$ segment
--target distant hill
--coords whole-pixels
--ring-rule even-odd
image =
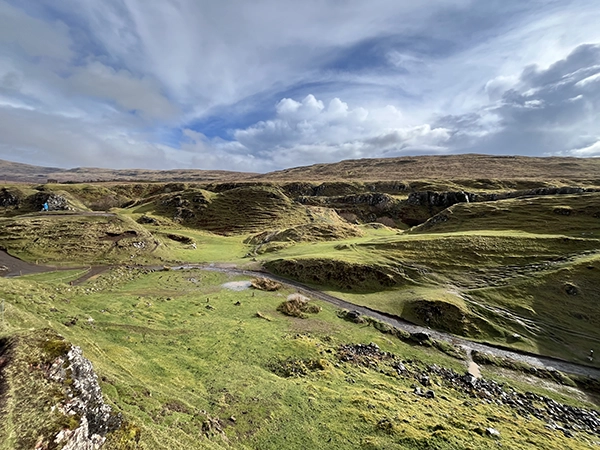
[[[322,164],[292,168],[263,174],[230,171],[182,169],[168,170],[80,168],[66,169],[36,166],[0,160],[0,182],[16,182],[43,183],[50,179],[61,182],[112,181],[131,181],[192,182],[272,181],[276,182],[299,181],[321,182],[326,181],[371,181],[440,179],[453,180],[497,179],[502,180],[516,179],[539,180],[545,179],[582,180],[594,180],[600,182],[600,158],[497,156],[490,155],[466,154],[347,160],[336,163]]]
[[[279,181],[360,181],[375,180],[380,181],[395,180],[450,179],[567,179],[571,180],[584,179],[600,179],[600,158],[546,157],[502,156],[471,154],[367,159],[347,160],[336,163],[314,165],[287,169],[257,176],[255,179]]]
[[[37,166],[0,160],[0,182],[11,182],[44,183],[51,179],[62,183],[67,182],[112,181],[137,181],[184,182],[209,182],[238,181],[259,174],[251,173],[215,170],[185,170],[181,169],[167,170],[125,169],[121,170],[97,168],[81,168],[65,169]]]
[[[62,170],[57,168],[37,166],[0,160],[0,181],[4,182],[8,181],[15,182],[13,181],[32,182],[32,183],[39,182],[44,182],[54,173]]]

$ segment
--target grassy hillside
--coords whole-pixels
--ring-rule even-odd
[[[371,236],[350,240],[292,247],[264,256],[266,266],[277,273],[320,287],[353,302],[405,318],[410,321],[480,340],[586,363],[589,350],[598,344],[600,337],[594,318],[600,313],[600,300],[595,262],[600,256],[600,240],[592,237],[569,237],[562,235],[540,235],[499,230],[430,234],[391,234],[375,238]]]
[[[472,203],[461,203],[454,205],[433,217],[426,223],[413,229],[410,233],[430,233],[487,230],[517,230],[535,234],[559,234],[573,236],[587,236],[600,238],[600,193],[585,193],[577,195],[569,195],[521,198],[501,200],[494,202]]]
[[[600,194],[595,192],[564,195],[527,196],[494,201],[458,203],[444,209],[439,202],[454,201],[458,191],[433,196],[427,191],[417,191],[410,202],[397,193],[408,186],[379,183],[376,188],[397,194],[365,192],[368,184],[335,182],[325,184],[303,183],[242,185],[230,184],[208,186],[212,191],[183,183],[161,184],[8,186],[9,195],[23,199],[19,208],[5,207],[5,218],[0,220],[0,245],[14,255],[35,262],[70,266],[119,263],[150,264],[177,264],[181,262],[231,263],[255,269],[263,265],[276,273],[338,293],[348,300],[422,324],[477,339],[582,362],[599,337],[590,318],[597,313],[598,301],[594,288],[586,289],[585,308],[574,315],[566,314],[580,297],[563,293],[569,283],[594,285],[594,270],[582,271],[575,281],[564,280],[562,293],[546,303],[537,301],[540,282],[570,271],[595,258],[600,250]],[[356,225],[347,221],[350,206],[365,219],[384,214],[395,225],[402,214],[430,217],[426,223],[404,232],[379,224]],[[33,206],[40,195],[54,195],[65,199],[82,213],[53,212],[41,215]],[[121,206],[105,214],[92,214],[86,211],[104,204]],[[571,339],[562,332],[548,331],[552,329],[581,329],[584,336]],[[519,295],[530,290],[535,302]],[[555,192],[546,185],[544,192]],[[429,187],[420,181],[419,188]]]
[[[118,170],[102,168],[74,168],[70,169],[45,167],[0,160],[0,181],[5,182],[44,183],[48,180],[55,180],[61,182],[84,182],[107,181],[180,181],[209,182],[241,179],[255,174],[251,173],[235,172],[216,170],[154,170],[134,169]]]
[[[118,170],[99,168],[81,168],[65,169],[42,167],[0,160],[0,181],[8,182],[13,181],[33,183],[44,183],[48,179],[64,182],[114,181],[145,182],[193,182],[200,183],[252,181],[299,182],[316,181],[324,182],[339,181],[377,181],[390,180],[394,181],[437,180],[465,180],[465,186],[482,186],[503,185],[505,180],[513,180],[508,184],[517,189],[527,189],[532,180],[540,182],[553,180],[555,184],[565,180],[576,180],[599,185],[600,161],[596,158],[504,156],[468,154],[464,155],[445,155],[349,160],[331,164],[319,164],[282,170],[264,174],[210,170],[154,170],[134,169]]]
[[[285,448],[409,449],[507,448],[592,448],[594,436],[582,431],[569,434],[547,428],[545,421],[519,413],[517,409],[481,398],[442,376],[456,369],[459,378],[466,364],[429,347],[407,344],[374,328],[341,320],[331,306],[313,300],[322,310],[306,319],[284,316],[276,308],[292,291],[267,292],[252,290],[232,291],[222,285],[242,278],[195,270],[150,272],[119,267],[81,286],[70,286],[62,273],[31,276],[15,280],[0,279],[0,288],[7,302],[3,334],[21,333],[29,329],[50,326],[83,349],[99,374],[104,395],[115,411],[122,413],[139,449],[224,448],[280,449]],[[16,409],[8,409],[0,427],[0,448],[9,450],[16,429],[25,434],[46,412],[33,409],[27,418],[14,414]],[[546,383],[551,390],[529,385],[525,389],[568,404],[590,407],[573,388]],[[522,381],[510,381],[494,372],[483,373],[501,381],[508,392],[523,392]],[[105,449],[124,449],[122,440],[108,438]],[[487,428],[498,430],[499,436],[491,435]],[[419,393],[433,391],[429,398]]]
[[[474,155],[466,158],[442,157],[349,162],[274,175],[306,180],[185,183],[6,184],[0,192],[0,247],[23,260],[63,269],[12,278],[0,278],[0,299],[5,299],[5,315],[0,327],[0,450],[30,447],[50,439],[62,427],[72,428],[79,418],[66,422],[49,407],[65,392],[45,382],[46,346],[55,332],[83,348],[97,370],[106,399],[124,417],[124,428],[107,440],[106,449],[254,448],[259,449],[335,449],[591,448],[599,437],[582,422],[568,422],[581,412],[552,402],[597,409],[594,381],[568,377],[476,354],[475,359],[497,366],[481,368],[488,381],[475,382],[464,374],[469,362],[451,343],[417,338],[378,322],[342,313],[329,304],[312,299],[303,318],[282,314],[296,311],[293,306],[279,307],[295,291],[246,289],[251,279],[202,270],[172,270],[186,262],[271,271],[366,307],[469,339],[600,367],[599,361],[586,358],[600,342],[600,193],[584,191],[600,182],[591,176],[596,160],[493,158]],[[456,172],[457,179],[441,178],[440,160]],[[498,177],[500,171],[514,166],[520,180]],[[54,209],[42,214],[40,204],[50,198]],[[411,171],[429,178],[401,181]],[[385,169],[381,181],[363,181]],[[501,367],[521,368],[528,376]],[[547,374],[544,382],[530,373]],[[541,178],[542,170],[557,178]],[[19,342],[9,351],[6,342]]]

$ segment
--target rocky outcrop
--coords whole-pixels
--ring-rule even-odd
[[[22,333],[0,340],[0,444],[10,436],[13,444],[10,448],[35,449],[99,450],[108,439],[116,439],[128,444],[139,439],[139,432],[124,436],[121,416],[112,412],[110,407],[104,403],[97,377],[90,361],[83,357],[81,349],[73,346],[52,329],[36,329],[26,333]]]
[[[387,194],[381,193],[366,193],[362,194],[331,197],[327,197],[316,199],[310,196],[302,196],[297,199],[301,204],[314,204],[317,206],[323,206],[328,205],[332,206],[341,205],[364,205],[372,207],[376,207],[382,209],[386,207],[395,201],[394,198]]]
[[[300,196],[296,198],[297,202],[305,205],[325,207],[334,209],[339,215],[351,223],[369,223],[379,221],[389,226],[394,226],[394,219],[400,216],[401,209],[403,202],[386,193],[376,192],[364,193],[329,197],[325,196]]]
[[[55,442],[64,445],[63,450],[95,450],[100,448],[105,441],[105,437],[109,432],[117,430],[121,425],[122,420],[120,415],[113,414],[110,407],[104,402],[96,374],[90,361],[83,356],[82,350],[78,347],[72,346],[67,354],[56,358],[48,373],[48,377],[52,380],[67,386],[68,395],[66,400],[56,406],[62,413],[68,416],[81,417],[79,425],[76,429],[64,429],[57,434]]]
[[[425,191],[423,192],[414,192],[408,195],[407,204],[415,206],[420,206],[439,207],[446,208],[457,203],[472,202],[475,194],[469,193],[463,191],[451,192],[443,192]]]
[[[48,203],[49,209],[51,211],[57,211],[72,210],[67,199],[63,196],[55,193],[40,192],[35,194],[31,200],[33,207],[37,210],[41,210],[44,204],[44,203]]]
[[[0,191],[0,207],[19,207],[20,199],[18,194],[6,188],[2,188]]]
[[[417,206],[441,207],[446,208],[457,203],[495,201],[505,199],[532,196],[565,195],[580,194],[590,192],[596,192],[599,190],[593,188],[571,187],[548,187],[497,193],[476,193],[461,191],[440,192],[428,191],[412,192],[407,199],[407,204]]]
[[[426,365],[418,361],[405,360],[392,353],[381,351],[376,344],[348,344],[339,347],[337,357],[342,362],[361,366],[391,375],[414,380],[413,395],[425,399],[435,399],[434,389],[423,390],[422,387],[430,388],[441,385],[461,391],[472,400],[466,401],[465,405],[475,402],[507,406],[524,418],[534,417],[545,422],[548,429],[559,431],[568,437],[573,437],[574,433],[581,432],[600,437],[600,414],[594,410],[563,404],[547,397],[530,392],[521,392],[496,381],[477,378],[469,373],[462,375],[451,369],[434,365]],[[481,430],[482,434],[493,436],[494,432]]]

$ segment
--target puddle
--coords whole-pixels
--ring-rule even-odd
[[[221,287],[235,291],[242,291],[247,289],[251,287],[251,282],[249,281],[235,281],[231,282],[228,282],[221,285]]]

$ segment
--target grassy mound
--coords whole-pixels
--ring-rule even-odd
[[[278,311],[289,316],[301,318],[307,318],[309,314],[316,314],[320,312],[321,308],[315,304],[309,303],[310,299],[300,294],[296,293],[297,294],[290,294],[286,301],[282,302],[277,308]]]
[[[583,236],[590,236],[600,239],[600,193],[586,193],[588,194],[549,196],[501,200],[496,202],[470,203],[459,203],[434,216],[422,225],[412,229],[409,233],[432,233],[486,230],[516,230],[539,234],[561,234]]]
[[[393,262],[399,260],[416,268],[434,283],[444,282],[466,287],[480,287],[499,284],[507,284],[525,275],[547,270],[566,263],[570,260],[600,249],[600,240],[593,239],[546,235],[538,236],[513,233],[483,234],[457,234],[398,236],[375,241],[356,243],[355,248],[363,258]]]
[[[342,219],[333,211],[320,208],[310,208],[308,211],[311,222],[280,230],[268,230],[249,237],[244,242],[254,246],[253,253],[260,254],[276,251],[286,248],[299,242],[305,242],[328,241],[352,238],[362,236],[363,232],[359,227],[349,224]]]
[[[408,283],[402,270],[397,267],[373,264],[363,264],[333,259],[310,259],[279,259],[265,262],[267,269],[277,274],[306,283],[327,286],[332,286],[347,290],[357,290],[364,291],[385,289]]]
[[[404,306],[402,316],[405,319],[413,323],[445,331],[462,336],[474,338],[481,337],[484,333],[480,327],[485,327],[487,332],[484,335],[489,336],[490,325],[484,320],[474,315],[464,304],[460,304],[438,300],[429,300],[422,299],[407,302]]]
[[[133,257],[151,257],[158,244],[151,234],[134,221],[114,216],[77,216],[48,214],[41,216],[12,219],[0,219],[0,246],[4,247],[13,255],[29,261],[37,261],[41,263],[104,263],[120,261],[131,261]]]
[[[42,210],[42,206],[47,202],[49,206],[50,211],[89,211],[89,209],[78,197],[73,195],[69,192],[61,189],[51,189],[44,185],[33,188],[29,187],[3,187],[0,191],[0,213],[6,217],[12,217],[30,213],[38,213]]]
[[[197,189],[190,189],[174,194],[166,194],[158,197],[152,205],[139,207],[135,212],[145,213],[154,208],[157,214],[164,215],[187,226],[201,229],[220,234],[237,234],[261,231],[267,228],[280,227],[287,227],[303,223],[308,223],[310,219],[306,209],[296,204],[283,193],[280,189],[266,186],[251,186],[232,189],[217,194],[209,191]]]

